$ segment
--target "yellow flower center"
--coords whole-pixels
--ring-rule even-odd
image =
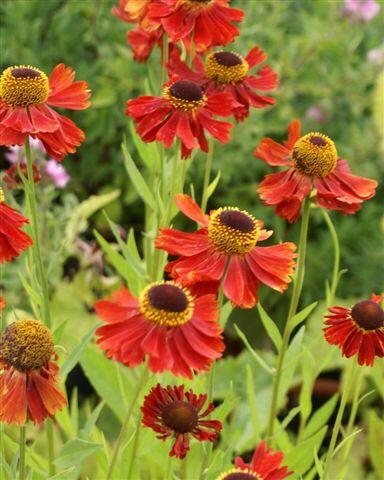
[[[41,368],[47,363],[54,351],[54,342],[53,337],[49,329],[39,321],[27,319],[15,322],[9,325],[0,335],[0,357],[7,363],[11,365],[16,369],[23,372]]]
[[[140,305],[140,310],[146,319],[158,325],[170,327],[174,327],[182,325],[188,322],[192,317],[194,309],[194,302],[192,297],[186,288],[179,286],[172,281],[164,282],[153,283],[146,287],[141,294],[139,299]]]
[[[263,477],[254,471],[248,468],[246,469],[237,468],[233,468],[233,469],[223,473],[217,477],[217,480],[263,480]]]
[[[192,10],[202,9],[212,4],[213,0],[179,0],[180,4],[183,5]]]
[[[226,51],[221,51],[212,53],[207,56],[205,64],[205,73],[207,77],[220,83],[227,84],[234,84],[243,79],[246,75],[249,69],[248,62],[241,56],[235,53]]]
[[[9,105],[19,107],[27,107],[33,105],[38,105],[42,104],[47,100],[49,93],[49,85],[48,78],[44,72],[34,67],[21,65],[22,66],[13,66],[4,70],[0,78],[0,97]]]
[[[207,100],[206,96],[204,95],[201,87],[196,83],[191,81],[181,80],[175,82],[171,85],[164,88],[163,95],[172,105],[176,109],[186,111],[193,111],[205,105]]]
[[[230,255],[237,254],[242,255],[248,253],[256,245],[260,232],[260,226],[258,221],[251,215],[247,212],[231,207],[225,207],[217,209],[210,217],[208,231],[209,238],[213,245],[220,251]]]
[[[0,203],[3,203],[5,200],[4,193],[2,188],[0,185]]]
[[[292,153],[292,158],[295,163],[295,167],[303,174],[309,176],[324,177],[331,173],[335,169],[338,157],[336,147],[333,141],[325,135],[317,132],[311,132],[299,139],[294,145]]]

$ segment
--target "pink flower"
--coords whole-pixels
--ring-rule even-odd
[[[312,106],[310,107],[309,107],[306,113],[306,117],[313,120],[317,121],[319,123],[324,123],[326,120],[326,115],[322,109],[320,107],[316,106]]]
[[[384,65],[384,44],[383,46],[373,49],[370,50],[367,55],[367,58],[369,62],[375,65]]]
[[[51,178],[57,188],[65,188],[70,179],[70,177],[63,166],[54,160],[50,158],[47,162],[44,170],[47,175]]]
[[[345,0],[344,14],[349,17],[350,20],[354,22],[357,21],[369,22],[379,13],[380,9],[380,5],[374,0]]]
[[[9,163],[15,164],[19,161],[19,157],[21,163],[24,164],[26,163],[25,150],[24,146],[16,145],[9,147],[9,152],[5,153],[5,157]],[[42,143],[39,139],[35,138],[30,138],[30,145],[32,152],[37,150],[46,153]]]

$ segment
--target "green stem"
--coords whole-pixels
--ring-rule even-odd
[[[27,135],[25,146],[25,150],[27,162],[27,184],[25,190],[31,215],[33,246],[33,254],[41,289],[43,301],[42,317],[48,328],[52,327],[51,315],[50,311],[48,283],[44,264],[41,249],[41,245],[39,227],[39,221],[37,211],[36,190],[33,175],[33,161],[32,157],[29,139]],[[46,426],[48,450],[49,472],[50,476],[55,475],[54,456],[53,429],[52,421],[49,418],[46,422]]]
[[[26,427],[25,425],[20,427],[19,448],[19,480],[25,480],[26,476],[25,467],[25,457],[26,435]]]
[[[332,305],[335,296],[338,283],[339,279],[340,257],[340,247],[338,238],[336,230],[327,211],[322,208],[321,210],[324,218],[328,227],[332,239],[334,250],[334,262],[332,280],[331,288],[330,293],[330,298],[327,299],[328,306]]]
[[[356,416],[358,411],[360,394],[363,381],[364,377],[364,368],[360,366],[358,371],[352,403],[351,411],[345,435],[346,437],[351,434],[355,423]],[[344,466],[348,456],[353,443],[355,437],[351,437],[347,442],[347,444],[344,449],[342,460],[342,466]]]
[[[141,429],[141,417],[139,414],[138,422],[136,428],[134,439],[134,443],[132,449],[130,461],[127,475],[127,479],[133,478],[132,477],[132,472],[134,463],[136,459],[136,455],[138,448],[140,431]]]
[[[213,154],[214,144],[214,143],[212,136],[209,140],[209,150],[206,157],[205,170],[202,198],[201,204],[201,208],[204,213],[205,211],[207,206],[208,198],[208,189],[210,181],[210,174],[211,174]]]
[[[299,245],[299,258],[289,311],[283,334],[282,343],[278,356],[276,371],[273,383],[272,397],[269,417],[267,429],[267,440],[270,440],[273,435],[274,429],[274,422],[277,412],[277,406],[281,379],[285,357],[289,342],[291,330],[290,321],[295,314],[298,306],[304,279],[305,269],[305,263],[310,212],[310,202],[307,197],[304,202],[302,215]]]
[[[323,472],[321,476],[321,480],[327,480],[331,461],[335,450],[337,440],[340,430],[343,416],[349,395],[353,381],[354,374],[355,370],[355,362],[353,361],[351,365],[348,365],[346,375],[339,407],[337,415],[334,426],[333,425],[332,435],[328,450],[326,457],[325,464]]]
[[[111,480],[113,472],[120,449],[130,420],[137,400],[139,396],[141,391],[147,380],[148,376],[148,368],[144,364],[142,373],[135,390],[131,401],[127,411],[126,417],[124,418],[120,432],[113,452],[112,459],[107,472],[106,480]]]
[[[168,480],[173,477],[172,476],[173,465],[172,461],[173,457],[169,456],[168,457],[168,458],[164,480]]]
[[[31,213],[33,246],[34,255],[38,273],[38,276],[40,281],[43,300],[43,317],[46,324],[50,329],[52,325],[49,303],[49,294],[47,278],[42,257],[38,217],[35,185],[33,177],[33,161],[30,148],[29,137],[27,136],[25,148],[27,163],[27,167],[28,187],[26,191],[28,198]]]

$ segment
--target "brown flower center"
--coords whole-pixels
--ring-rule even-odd
[[[233,468],[233,469],[220,475],[217,479],[218,480],[263,480],[263,477],[254,471],[248,468],[246,469],[237,468]]]
[[[34,320],[21,320],[11,324],[4,330],[0,336],[0,357],[7,363],[11,365],[16,369],[23,372],[41,368],[47,363],[54,351],[54,344],[53,337],[49,329],[45,325],[38,321]]]
[[[49,84],[48,79],[44,72],[34,67],[21,65],[10,67],[4,70],[0,78],[0,96],[8,105],[18,107],[25,107],[42,104],[47,100],[49,92]]]
[[[180,80],[175,82],[171,85],[164,88],[163,95],[172,105],[176,109],[188,111],[192,111],[205,105],[207,99],[202,90],[201,86],[195,82],[184,80]]]
[[[179,326],[187,322],[191,319],[193,313],[194,305],[193,299],[189,293],[188,290],[175,284],[174,282],[161,282],[148,285],[140,295],[140,309],[142,314],[150,321],[159,325],[171,327]]]
[[[190,432],[197,426],[198,422],[198,413],[196,409],[193,405],[186,401],[178,400],[164,407],[162,414],[162,419],[167,427],[178,433],[186,433]]]
[[[209,54],[206,59],[205,66],[205,73],[207,77],[219,83],[226,84],[234,84],[243,79],[247,74],[249,67],[248,62],[241,56],[234,52],[222,51]]]
[[[237,208],[225,207],[217,210],[211,214],[208,229],[208,234],[209,238],[215,247],[219,250],[230,255],[235,254],[243,254],[247,253],[256,245],[260,232],[259,222],[251,215],[245,211],[241,211]]]
[[[351,316],[359,326],[365,330],[376,330],[382,328],[384,325],[384,312],[379,304],[375,302],[370,300],[365,300],[367,301],[362,301],[355,304],[351,311]]]
[[[294,145],[292,153],[292,158],[295,164],[296,169],[300,171],[304,175],[309,176],[324,177],[331,173],[335,169],[338,157],[336,148],[334,142],[327,136],[317,132],[312,132],[300,138]]]

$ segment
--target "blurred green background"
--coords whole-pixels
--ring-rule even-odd
[[[294,118],[302,119],[304,131],[320,130],[335,140],[340,155],[348,160],[355,173],[381,180],[383,176],[383,65],[373,64],[366,58],[370,50],[381,46],[384,23],[380,14],[368,23],[352,23],[342,15],[344,5],[343,1],[294,0],[274,1],[234,0],[233,5],[246,9],[246,18],[234,48],[244,55],[256,43],[269,54],[268,63],[279,72],[280,86],[276,94],[277,106],[260,111],[253,110],[249,120],[235,127],[230,144],[215,149],[214,170],[221,170],[221,181],[210,205],[238,205],[251,211],[256,217],[264,219],[268,227],[275,227],[279,239],[297,239],[297,226],[288,226],[275,217],[272,208],[263,207],[255,192],[258,182],[273,170],[252,156],[253,149],[264,135],[283,140],[289,122]],[[118,188],[124,193],[109,209],[112,219],[126,228],[133,226],[140,233],[143,207],[128,179],[121,159],[120,146],[123,135],[127,135],[133,157],[137,159],[129,132],[129,119],[124,115],[125,101],[143,93],[148,66],[136,64],[126,43],[126,31],[129,26],[113,16],[111,12],[113,1],[87,0],[6,0],[2,5],[1,63],[3,68],[13,64],[33,64],[49,72],[59,61],[73,66],[78,73],[78,78],[88,80],[92,90],[92,109],[69,114],[85,130],[87,138],[77,154],[66,158],[65,165],[73,178],[67,189],[80,200]],[[364,205],[362,211],[353,216],[343,217],[337,213],[332,214],[342,245],[342,268],[349,269],[338,289],[339,297],[364,297],[383,288],[384,278],[382,189],[376,197]],[[324,280],[331,277],[332,261],[331,241],[320,213],[315,212],[312,218],[305,296],[305,302],[324,296]],[[202,183],[204,157],[198,154],[190,170],[188,182],[193,182],[197,189]],[[100,216],[94,216],[84,236],[91,239],[94,224],[103,231],[105,225]],[[279,295],[266,292],[270,304],[281,301]],[[152,65],[159,64],[156,54],[149,60]]]

